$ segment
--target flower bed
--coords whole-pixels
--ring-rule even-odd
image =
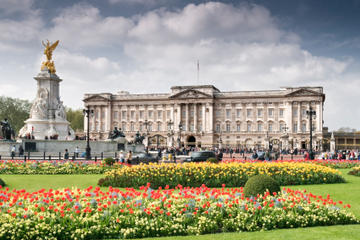
[[[156,187],[168,185],[173,188],[179,184],[183,185],[196,187],[200,186],[204,183],[210,187],[220,187],[223,183],[230,187],[239,187],[244,185],[249,177],[260,174],[266,174],[272,177],[281,185],[315,184],[324,183],[334,183],[345,182],[339,171],[327,167],[305,163],[271,163],[264,162],[260,163],[222,163],[218,164],[206,163],[172,164],[158,164],[140,165],[129,167],[125,167],[107,172],[106,177],[99,180],[99,186],[128,187],[138,187],[144,185],[149,182]]]
[[[102,192],[99,188],[52,190],[46,191],[42,190],[31,193],[24,191],[10,191],[6,189],[0,192],[1,213],[0,224],[0,239],[34,239],[38,238],[61,239],[139,238],[144,237],[201,234],[234,231],[252,231],[267,230],[279,228],[289,228],[359,223],[355,216],[344,209],[351,206],[331,200],[329,196],[325,198],[301,191],[285,189],[280,193],[266,193],[262,196],[245,198],[242,193],[242,188],[230,189],[211,189],[204,186],[197,188],[183,188],[179,185],[176,189],[153,190],[147,186],[138,191],[128,188],[126,192],[111,188],[106,192]]]
[[[115,164],[111,167],[104,164],[100,162],[95,163],[93,162],[80,161],[76,162],[68,161],[36,161],[33,160],[29,161],[0,161],[0,174],[102,174],[107,171],[111,169],[121,168],[123,165],[119,164]]]
[[[350,175],[359,176],[360,176],[360,167],[354,167],[348,174]]]
[[[358,166],[360,166],[360,161],[358,160],[345,160],[329,159],[325,160],[321,159],[310,160],[299,159],[295,160],[275,160],[270,162],[284,163],[282,162],[299,163],[309,163],[330,167],[336,169],[343,169],[352,168]],[[238,162],[236,163],[253,162],[262,162],[264,161],[255,160],[247,159],[249,160],[232,159],[228,159],[223,161],[225,163]]]

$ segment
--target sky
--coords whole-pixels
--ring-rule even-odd
[[[32,78],[39,73],[41,64],[44,60],[42,40],[61,41],[53,54],[58,77],[62,79],[60,90],[61,99],[67,107],[82,108],[84,93],[92,93],[128,91],[132,93],[168,93],[171,86],[180,85],[212,84],[222,91],[238,91],[278,89],[285,86],[323,86],[326,97],[324,108],[324,125],[331,130],[347,127],[359,129],[360,63],[360,0],[291,0],[206,1],[164,0],[91,0],[85,1],[63,0],[0,0],[0,95],[30,100],[34,100],[36,93],[36,81]],[[199,79],[197,79],[197,60],[200,64]]]

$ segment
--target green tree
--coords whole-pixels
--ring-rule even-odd
[[[84,118],[83,111],[80,109],[74,110],[70,108],[66,107],[66,111],[67,119],[70,123],[70,125],[74,131],[82,131],[84,128]]]
[[[28,100],[24,100],[10,97],[0,96],[0,120],[5,120],[3,119],[7,118],[12,127],[15,131],[17,135],[19,131],[24,125],[24,121],[29,118],[30,109],[32,104]]]

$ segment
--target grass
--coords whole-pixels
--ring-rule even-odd
[[[30,192],[39,190],[43,188],[46,189],[51,189],[49,188],[56,189],[61,188],[76,187],[82,189],[86,188],[90,186],[97,186],[97,183],[100,178],[104,177],[104,175],[98,174],[91,175],[0,175],[0,178],[2,178],[10,189],[25,189]],[[103,187],[102,190],[108,189],[107,187]]]
[[[225,233],[204,235],[200,236],[172,237],[148,238],[152,240],[172,240],[176,239],[185,240],[210,240],[214,239],[218,240],[247,239],[260,239],[264,240],[271,239],[299,239],[303,240],[310,239],[326,240],[337,239],[360,239],[360,225],[338,225],[336,226],[320,227],[276,230],[261,232]],[[49,189],[72,187],[85,188],[89,186],[96,186],[98,180],[104,175],[0,175],[0,177],[5,181],[9,188],[24,189],[28,191],[35,191],[42,188]],[[351,210],[360,219],[360,177],[348,175],[349,169],[340,170],[348,183],[334,184],[306,185],[292,186],[285,186],[294,189],[305,189],[313,194],[326,196],[328,194],[335,200],[341,200],[347,204],[351,204]],[[104,186],[103,190],[108,189]]]

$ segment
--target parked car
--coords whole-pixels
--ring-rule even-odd
[[[140,153],[132,157],[130,164],[138,164],[143,163],[158,162],[158,157],[152,154],[143,152],[145,153]]]
[[[192,152],[190,157],[185,159],[185,162],[203,162],[210,158],[215,158],[217,157],[215,153],[216,152],[210,151],[200,151],[196,152]],[[219,160],[221,160],[220,158]]]

